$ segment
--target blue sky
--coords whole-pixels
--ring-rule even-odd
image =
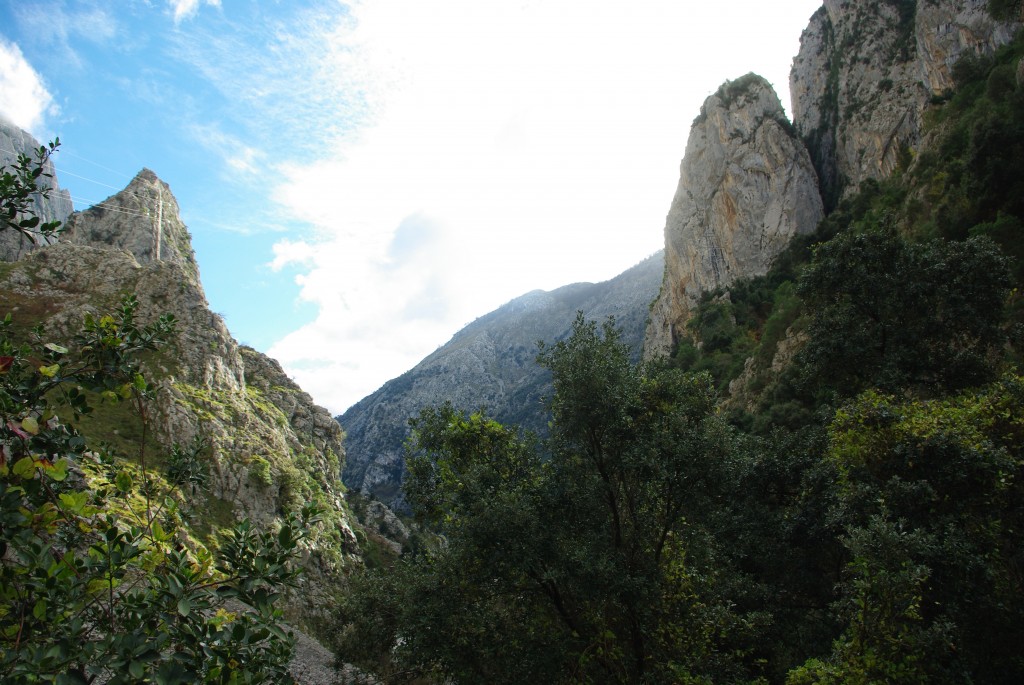
[[[471,320],[532,289],[609,279],[659,249],[689,127],[703,100],[725,80],[756,70],[774,84],[788,109],[788,73],[803,28],[821,0],[694,2],[687,0],[504,0],[372,0],[343,3],[332,0],[0,0],[0,113],[44,140],[59,135],[58,176],[80,210],[122,189],[143,166],[170,184],[191,232],[207,297],[237,339],[272,355],[321,404],[337,414],[419,361]]]

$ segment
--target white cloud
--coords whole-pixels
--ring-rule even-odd
[[[220,0],[168,0],[172,10],[175,23],[179,23],[183,20],[193,16],[198,10],[200,4],[204,4],[214,7],[221,7]]]
[[[579,280],[597,281],[613,277],[663,246],[664,216],[672,197],[689,128],[704,98],[726,80],[756,70],[775,84],[786,104],[789,67],[803,28],[821,0],[780,4],[749,0],[726,3],[692,3],[543,0],[501,4],[464,0],[368,2],[355,6],[355,24],[309,35],[310,45],[329,45],[344,58],[311,83],[326,91],[352,83],[342,66],[356,67],[375,107],[356,135],[340,136],[315,159],[283,165],[274,197],[288,213],[317,227],[314,237],[301,243],[281,241],[273,264],[300,265],[301,298],[318,306],[316,321],[286,336],[270,350],[316,399],[337,413],[411,367],[469,321],[534,288],[552,289]],[[429,229],[408,224],[414,217],[427,217]],[[395,240],[416,245],[408,254],[396,247]],[[425,235],[409,241],[415,229]]]
[[[24,57],[18,45],[8,42],[0,36],[0,114],[16,125],[40,137],[44,137],[43,132],[45,116],[57,114],[57,107],[53,102],[53,98],[40,76]]]
[[[192,137],[202,145],[220,156],[226,167],[229,179],[235,174],[255,175],[262,171],[266,155],[260,150],[244,143],[239,137],[225,132],[217,124],[207,124],[203,125],[193,124],[189,128]]]

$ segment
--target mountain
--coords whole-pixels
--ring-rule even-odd
[[[550,392],[547,373],[535,363],[538,341],[553,342],[568,336],[576,311],[583,311],[588,318],[602,320],[612,315],[623,330],[623,339],[639,354],[649,304],[657,293],[663,270],[663,257],[660,251],[613,279],[599,284],[578,283],[547,292],[537,290],[524,295],[467,325],[448,342],[411,369],[356,404],[337,419],[345,431],[347,459],[342,479],[348,487],[402,509],[403,445],[409,433],[408,420],[419,415],[420,409],[450,401],[458,408],[473,410],[484,407],[501,422],[518,425],[542,434],[546,429],[547,417],[542,398]]]
[[[993,19],[986,0],[885,0],[871,3],[826,0],[805,29],[791,72],[790,85],[794,125],[807,144],[820,178],[826,208],[833,209],[840,197],[858,187],[863,180],[885,178],[922,143],[923,115],[933,99],[953,90],[953,66],[964,57],[992,54],[1000,46],[1010,42],[1021,21]]]
[[[827,0],[805,28],[791,72],[792,122],[787,119],[773,87],[754,73],[727,82],[706,100],[692,126],[665,226],[664,270],[660,289],[651,285],[649,301],[640,297],[600,310],[559,303],[584,299],[582,286],[570,286],[552,293],[530,293],[471,324],[416,367],[350,408],[338,419],[346,431],[348,458],[343,476],[346,486],[400,507],[403,442],[408,434],[407,421],[425,406],[450,401],[466,410],[485,405],[499,420],[543,431],[547,419],[537,404],[545,385],[533,362],[534,339],[564,336],[576,307],[595,318],[609,312],[629,326],[649,318],[643,337],[643,353],[646,358],[667,357],[681,341],[694,336],[686,327],[703,295],[722,291],[739,280],[766,275],[795,236],[810,236],[842,197],[850,197],[865,181],[883,179],[914,156],[924,143],[924,116],[933,100],[945,97],[954,84],[954,65],[964,57],[989,55],[1009,41],[1020,26],[1017,17],[994,19],[985,2],[886,0],[859,2]],[[799,341],[784,338],[779,345],[776,368],[792,355]],[[632,269],[610,283],[632,278]]]
[[[764,276],[794,236],[813,234],[822,218],[844,197],[850,197],[866,181],[885,178],[914,157],[923,145],[923,117],[929,104],[952,89],[954,64],[965,57],[989,55],[1012,38],[1020,22],[994,20],[983,2],[889,0],[870,2],[826,1],[806,27],[791,70],[792,124],[786,121],[776,94],[767,82],[752,74],[727,83],[707,99],[690,133],[678,187],[666,224],[666,271],[661,293],[654,304],[645,342],[646,357],[667,357],[681,340],[692,337],[686,327],[701,296],[726,287],[738,279]]]
[[[345,569],[363,562],[344,498],[340,475],[344,454],[341,429],[329,413],[286,376],[276,361],[235,341],[220,316],[211,312],[202,287],[190,237],[170,188],[150,170],[142,170],[122,191],[91,208],[67,216],[66,229],[55,245],[23,245],[0,262],[0,314],[11,313],[14,336],[28,339],[37,325],[48,341],[68,341],[82,326],[83,318],[118,310],[126,292],[138,299],[135,321],[143,325],[171,313],[178,323],[166,346],[143,358],[144,376],[157,387],[145,427],[124,402],[96,402],[96,410],[75,420],[76,426],[91,444],[106,444],[116,458],[129,464],[141,438],[148,435],[157,464],[165,464],[173,444],[187,445],[200,436],[208,442],[203,454],[211,475],[205,488],[190,496],[197,515],[189,526],[190,544],[215,549],[222,543],[225,530],[244,517],[261,529],[277,527],[286,513],[313,502],[324,507],[324,521],[304,548],[305,586],[285,599],[289,618],[306,627],[325,617]],[[20,135],[22,149],[37,145],[27,134]],[[56,211],[63,211],[59,193]]]

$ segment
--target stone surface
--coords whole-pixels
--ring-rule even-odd
[[[707,99],[692,126],[676,192],[665,223],[666,267],[661,292],[652,308],[643,351],[649,357],[669,355],[684,331],[691,312],[701,295],[741,278],[764,274],[793,236],[813,232],[824,215],[815,173],[803,143],[794,135],[775,92],[763,78],[752,74],[726,84]]]
[[[60,188],[52,162],[47,162],[44,173],[52,175],[46,181],[50,191],[45,198],[39,195],[35,197],[36,214],[41,218],[42,222],[58,221],[65,222],[73,211],[72,201],[68,190]],[[0,167],[9,167],[14,165],[19,154],[24,154],[34,160],[36,156],[35,152],[40,146],[40,142],[28,133],[0,116]],[[0,261],[15,261],[37,247],[36,243],[30,242],[20,234],[13,231],[2,231],[0,235]]]
[[[623,340],[632,345],[639,355],[648,306],[657,293],[663,270],[663,260],[660,252],[612,280],[598,284],[574,284],[549,292],[533,291],[476,320],[408,372],[392,380],[337,418],[346,432],[346,463],[343,479],[348,487],[378,499],[401,512],[405,508],[401,485],[404,474],[404,442],[408,435],[408,419],[418,416],[421,409],[450,401],[458,408],[471,411],[484,407],[501,422],[543,432],[548,421],[541,397],[549,393],[549,375],[535,363],[539,339],[551,343],[568,335],[578,309],[599,322],[612,314],[623,329]]]
[[[1011,39],[1019,22],[995,22],[987,13],[985,0],[875,0],[868,1],[826,0],[802,34],[800,50],[793,63],[790,80],[794,125],[807,144],[819,175],[826,208],[832,208],[842,195],[852,193],[863,180],[887,177],[921,145],[922,115],[932,96],[941,94],[952,88],[951,67],[964,54],[988,54]]]
[[[191,245],[191,236],[180,218],[178,204],[168,186],[149,169],[142,169],[124,190],[89,208],[70,216],[64,238],[77,244],[119,248],[128,251],[142,264],[153,262],[167,262],[179,265],[189,280],[199,286],[199,271]]]

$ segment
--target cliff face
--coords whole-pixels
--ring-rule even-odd
[[[551,292],[533,291],[472,322],[406,374],[385,384],[381,389],[360,401],[337,419],[346,431],[346,462],[343,479],[347,486],[401,510],[404,500],[400,489],[404,474],[404,442],[408,435],[408,419],[418,416],[421,409],[449,400],[458,408],[472,411],[484,406],[499,421],[544,433],[549,418],[541,398],[551,393],[548,373],[536,364],[537,341],[553,342],[568,335],[577,310],[598,321],[612,314],[623,331],[623,340],[633,346],[639,356],[648,304],[656,294],[664,266],[659,253],[613,279],[601,284],[574,284]]]
[[[112,311],[124,293],[133,293],[140,302],[135,318],[143,324],[169,312],[177,318],[177,329],[167,346],[143,360],[147,378],[160,388],[150,411],[150,430],[163,450],[176,442],[184,445],[200,434],[209,441],[210,484],[199,496],[198,510],[209,539],[215,541],[219,531],[245,515],[261,525],[273,525],[284,512],[315,501],[326,508],[325,523],[309,546],[304,596],[291,599],[295,617],[311,618],[328,600],[346,563],[359,562],[359,551],[344,502],[340,474],[344,456],[341,429],[334,419],[286,376],[277,362],[254,350],[237,345],[220,317],[208,309],[187,231],[178,214],[177,204],[168,187],[150,171],[143,171],[122,191],[95,208],[71,216],[62,242],[37,249],[18,261],[0,263],[0,301],[21,328],[42,324],[50,339],[61,340],[80,328],[84,314]],[[102,404],[78,425],[86,436],[118,446],[138,420],[120,405]]]
[[[68,190],[60,188],[52,163],[48,161],[43,172],[51,175],[46,184],[51,189],[47,197],[35,196],[36,212],[43,222],[60,221],[64,223],[73,211],[72,201]],[[35,152],[39,147],[39,143],[29,134],[0,117],[0,167],[12,167],[16,162],[19,154],[23,154],[35,161]],[[11,231],[0,232],[0,261],[14,261],[27,254],[37,245]]]
[[[778,98],[766,80],[752,74],[726,84],[706,100],[691,129],[676,192],[665,225],[666,267],[661,293],[653,305],[645,343],[645,356],[664,356],[671,352],[701,294],[728,284],[738,278],[766,273],[772,262],[794,235],[812,232],[824,214],[815,173],[803,143],[791,131]]]
[[[149,169],[143,169],[123,190],[93,207],[72,215],[67,222],[64,237],[72,243],[122,249],[131,253],[140,263],[161,262],[179,265],[188,280],[199,286],[199,271],[191,245],[191,236],[180,218],[178,204],[168,186]]]
[[[770,85],[751,75],[727,84],[707,100],[690,133],[678,188],[666,222],[666,272],[661,294],[654,303],[645,343],[645,356],[670,355],[700,295],[740,278],[762,275],[793,236],[814,231],[823,214],[866,179],[882,179],[910,160],[921,144],[923,115],[932,98],[951,90],[953,65],[964,56],[989,54],[1010,40],[1021,24],[1015,21],[998,21],[989,16],[987,0],[826,0],[803,33],[790,76],[793,124],[789,127]]]
[[[1009,41],[1020,23],[995,21],[987,12],[987,0],[874,0],[870,2],[827,0],[802,34],[800,50],[792,66],[790,85],[794,125],[807,144],[819,175],[826,207],[832,208],[843,193],[854,190],[864,179],[885,177],[894,171],[910,151],[916,151],[921,143],[921,117],[932,96],[942,94],[953,88],[951,70],[956,61],[966,54],[988,54]]]

